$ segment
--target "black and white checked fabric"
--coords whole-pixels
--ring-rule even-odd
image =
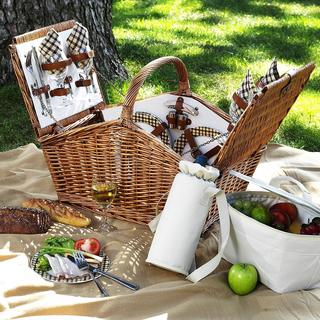
[[[268,70],[264,76],[260,79],[260,84],[261,82],[262,86],[268,85],[270,83],[279,79],[280,77],[278,70],[277,64],[277,60],[275,59],[274,58]]]
[[[136,124],[141,123],[145,123],[149,125],[154,128],[164,123],[157,117],[149,113],[145,112],[135,112],[133,115],[133,120]],[[170,147],[171,147],[171,137],[168,129],[165,129],[159,136],[160,140],[165,144]]]
[[[66,41],[68,45],[70,53],[73,54],[77,54],[89,51],[91,50],[89,47],[89,36],[87,28],[86,28],[82,25],[79,23],[77,21],[73,28]],[[82,69],[90,62],[88,61],[82,61],[77,63],[77,67],[81,68]]]
[[[47,34],[45,38],[42,41],[39,46],[39,51],[43,58],[43,62],[48,63],[52,63],[58,61],[63,60],[62,55],[62,51],[61,42],[59,38],[59,34],[53,29],[51,29]],[[48,71],[49,74],[54,74],[58,75],[58,74],[62,73],[63,69],[58,69],[56,70]]]
[[[245,78],[242,83],[240,87],[236,92],[240,97],[248,103],[250,103],[250,102],[253,97],[257,92],[257,89],[254,83],[250,70],[248,70]],[[230,106],[229,111],[229,112],[231,119],[233,123],[236,123],[239,119],[244,110],[239,107],[233,100]]]
[[[203,126],[198,126],[200,127],[191,128],[191,132],[194,137],[205,137],[216,138],[220,136],[221,134],[220,132],[212,128]],[[180,137],[175,141],[173,148],[173,150],[177,153],[181,155],[182,154],[187,143],[187,139],[185,135],[185,133],[182,133]]]

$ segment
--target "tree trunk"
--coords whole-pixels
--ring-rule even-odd
[[[6,83],[14,79],[8,48],[14,36],[46,26],[67,20],[74,19],[88,28],[90,40],[90,45],[95,51],[95,63],[97,70],[101,73],[108,79],[112,79],[117,77],[126,78],[128,74],[122,64],[116,48],[115,41],[112,31],[112,0],[91,0],[87,1],[75,0],[49,0],[45,1],[41,0],[2,0],[0,3],[0,84]]]

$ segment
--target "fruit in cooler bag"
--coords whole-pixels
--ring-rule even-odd
[[[298,214],[298,212],[297,208],[294,204],[287,202],[279,202],[281,203],[277,203],[270,207],[269,212],[272,214],[273,211],[279,211],[283,212],[288,216],[290,220],[289,224],[293,223],[297,218]]]
[[[261,204],[256,204],[256,206],[252,209],[251,213],[251,217],[260,222],[267,225],[270,225],[272,220],[270,215],[266,207]]]
[[[300,234],[311,235],[319,235],[320,233],[320,224],[316,224],[318,223],[312,221],[311,223],[307,224],[302,224],[300,232]]]
[[[254,201],[237,199],[232,205],[234,208],[243,213],[264,224],[270,225],[271,221],[271,217],[266,207],[260,203]]]
[[[291,221],[288,215],[284,212],[279,210],[273,209],[270,213],[273,219],[271,226],[272,226],[277,229],[284,231],[287,231],[291,223]]]

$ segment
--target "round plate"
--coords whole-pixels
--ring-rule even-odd
[[[36,266],[37,261],[39,256],[39,252],[37,252],[31,259],[30,263],[30,267],[36,272],[42,276],[45,280],[53,282],[62,283],[74,284],[87,282],[92,281],[92,278],[90,274],[86,274],[80,277],[68,278],[69,279],[63,278],[59,278],[51,275],[44,271],[39,270]],[[99,255],[104,258],[103,259],[101,263],[97,266],[103,271],[108,271],[110,267],[111,263],[110,258],[106,255],[104,253]],[[102,275],[96,274],[95,277],[97,278],[101,276]]]

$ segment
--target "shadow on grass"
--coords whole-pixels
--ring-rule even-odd
[[[272,141],[277,143],[281,143],[295,148],[302,149],[315,152],[319,152],[320,130],[320,126],[314,124],[312,125],[308,123],[306,124],[300,120],[298,115],[288,116],[281,125],[277,132]]]
[[[17,147],[31,142],[36,143],[35,135],[32,128],[31,123],[25,108],[20,91],[17,85],[8,85],[6,86],[0,87],[1,107],[0,108],[0,151],[3,151]]]
[[[237,53],[240,57],[244,54],[251,56],[251,60],[255,61],[257,58],[255,53],[251,54],[250,51],[250,47],[261,50],[271,57],[275,56],[278,58],[287,60],[299,64],[303,64],[312,60],[312,54],[309,47],[314,44],[314,40],[319,36],[319,29],[308,26],[292,25],[284,25],[274,26],[264,25],[250,28],[244,33],[230,36],[229,39],[238,49]]]
[[[311,90],[317,93],[319,93],[320,91],[320,74],[313,74],[313,75],[308,82],[307,86],[308,90]]]
[[[281,8],[276,5],[268,3],[253,3],[247,0],[227,0],[229,1],[221,0],[202,0],[203,8],[215,10],[226,10],[233,13],[237,15],[242,14],[257,16],[279,18],[285,17],[285,12]]]

